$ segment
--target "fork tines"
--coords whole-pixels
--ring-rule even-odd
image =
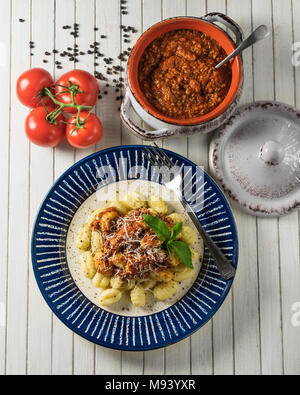
[[[150,148],[146,147],[143,149],[143,153],[152,165],[160,167],[165,166],[170,169],[175,166],[174,165],[172,161],[164,151],[155,143],[154,142],[155,147],[151,146]]]

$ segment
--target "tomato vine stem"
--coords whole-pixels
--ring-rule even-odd
[[[54,111],[50,112],[50,114],[47,110],[47,116],[46,118],[49,123],[56,123],[56,118],[63,112],[65,108],[73,108],[77,110],[76,123],[76,129],[81,128],[84,124],[88,117],[84,121],[80,121],[80,114],[82,110],[91,110],[93,106],[78,105],[75,100],[76,93],[83,93],[78,86],[69,81],[69,86],[59,85],[67,90],[60,93],[70,93],[71,97],[71,103],[64,103],[59,101],[53,94],[49,88],[43,88],[44,95],[48,96],[57,107]]]

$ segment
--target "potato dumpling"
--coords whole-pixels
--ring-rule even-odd
[[[117,302],[121,299],[122,295],[122,294],[119,290],[111,288],[103,291],[100,296],[100,300],[99,300],[101,305],[106,306],[110,305]]]
[[[103,252],[102,251],[98,251],[94,254],[93,259],[96,270],[98,269],[100,261],[101,261],[101,257],[103,256]]]
[[[95,220],[102,211],[103,213],[104,209],[102,208],[100,208],[95,210],[89,215],[88,219],[88,223],[91,224],[93,220]]]
[[[181,233],[175,238],[189,244],[192,256],[192,262],[196,264],[199,262],[199,252],[191,246],[197,239],[197,235],[191,226],[183,226],[184,216],[176,212],[167,215],[169,206],[159,196],[153,195],[146,199],[139,191],[132,191],[125,196],[124,192],[112,201],[106,201],[105,208],[94,210],[88,217],[88,221],[79,230],[77,240],[77,246],[81,251],[80,262],[84,276],[90,279],[93,286],[99,290],[100,305],[107,306],[120,301],[123,295],[130,298],[133,306],[140,307],[146,305],[147,295],[163,301],[176,295],[179,282],[190,279],[196,272],[182,263],[169,244],[169,248],[162,244],[163,242],[150,227],[143,218],[143,214],[147,213],[163,220],[170,231],[170,235],[174,226],[180,224]],[[173,248],[177,246],[174,242]],[[171,240],[175,240],[172,235]],[[175,250],[180,255],[180,251]]]
[[[189,279],[193,276],[194,271],[195,270],[188,267],[183,264],[180,264],[175,270],[174,279],[177,281],[183,281]]]
[[[128,279],[126,283],[125,281],[125,288],[126,290],[130,290],[133,289],[136,284],[136,280],[134,279],[130,279],[129,281]]]
[[[103,240],[101,235],[100,232],[96,231],[92,231],[91,234],[91,250],[92,254],[94,254],[98,251],[101,251],[103,247]]]
[[[174,274],[171,270],[167,269],[163,270],[162,270],[155,272],[151,273],[151,278],[158,281],[163,282],[167,282],[171,280],[173,278]]]
[[[161,283],[156,286],[155,287],[153,290],[154,297],[159,300],[163,301],[173,296],[177,291],[178,287],[178,283],[175,281],[172,280],[166,283]]]
[[[173,253],[171,257],[169,259],[169,263],[173,266],[178,266],[180,263],[180,261],[178,257]]]
[[[196,263],[197,262],[199,258],[199,255],[198,250],[197,252],[194,248],[190,247],[191,252],[192,256],[192,263]]]
[[[97,272],[93,278],[92,281],[93,285],[97,288],[103,288],[103,289],[107,288],[110,282],[110,277],[105,276],[102,274],[98,272]]]
[[[85,251],[89,249],[91,244],[91,229],[88,223],[86,223],[82,225],[79,232],[77,236],[76,244],[78,249]]]
[[[126,262],[126,260],[122,253],[117,253],[113,255],[112,260],[113,265],[117,267],[122,268],[125,266]]]
[[[100,284],[102,279],[103,279],[103,275],[101,273],[97,272],[96,273],[93,278],[92,281],[93,286],[97,288],[100,288]]]
[[[169,214],[166,218],[170,220],[173,225],[178,224],[176,223],[184,222],[184,217],[180,214],[175,212],[170,214]]]
[[[121,203],[130,209],[140,208],[147,207],[147,200],[140,192],[134,191],[129,193],[125,196],[125,198]]]
[[[145,290],[149,290],[151,289],[156,285],[157,281],[154,279],[150,279],[148,280],[143,282],[142,285]]]
[[[112,288],[117,289],[125,289],[126,287],[126,283],[122,281],[120,277],[112,277],[110,280],[110,284]]]
[[[114,218],[118,217],[119,215],[117,211],[107,211],[101,216],[100,223],[101,230],[105,232],[109,231],[111,222]]]
[[[149,207],[159,214],[165,215],[168,211],[168,207],[166,203],[160,197],[156,196],[150,196],[148,199],[148,203]]]
[[[101,279],[100,287],[104,289],[108,288],[110,284],[110,279],[112,278],[108,276],[104,276],[102,280]]]
[[[96,273],[96,269],[94,263],[93,257],[90,251],[87,251],[80,255],[80,264],[82,268],[82,271],[85,277],[92,279]]]
[[[157,216],[158,213],[152,208],[148,208],[148,211],[149,215],[156,216]]]
[[[195,243],[197,238],[195,231],[189,226],[183,226],[182,231],[180,234],[179,238],[183,241],[189,245],[191,245]]]
[[[144,288],[140,285],[137,285],[131,290],[130,295],[132,304],[137,307],[141,307],[145,305],[146,301],[146,296]]]
[[[112,201],[114,202],[110,202],[107,207],[115,207],[120,214],[122,215],[126,215],[128,211],[127,207],[121,202],[119,201]]]

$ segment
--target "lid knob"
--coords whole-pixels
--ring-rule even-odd
[[[260,151],[260,155],[261,159],[266,163],[264,164],[273,165],[277,165],[283,161],[285,155],[285,151],[283,145],[279,142],[275,140],[269,140],[264,143]]]

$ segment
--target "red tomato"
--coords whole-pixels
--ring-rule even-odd
[[[32,68],[22,73],[17,80],[16,89],[18,97],[22,104],[30,108],[34,108],[40,105],[41,98],[36,96],[44,89],[42,88],[51,87],[54,83],[51,74],[47,71],[41,68]],[[52,101],[47,95],[44,99],[44,104],[48,105],[52,103]]]
[[[61,113],[56,119],[55,125],[47,121],[47,113],[44,107],[40,106],[32,110],[28,115],[25,122],[25,131],[28,138],[31,142],[37,145],[47,147],[53,147],[59,144],[65,135],[65,125],[63,116]],[[47,106],[47,110],[50,114],[54,109],[54,108]]]
[[[79,118],[80,122],[84,122],[84,125],[78,129],[76,129],[76,114],[71,118],[70,118],[66,128],[66,137],[69,143],[73,146],[77,148],[86,148],[95,144],[102,138],[103,130],[102,124],[98,117],[93,114],[86,111],[81,111]]]
[[[94,106],[97,100],[98,95],[99,91],[98,84],[96,78],[91,74],[83,70],[76,69],[64,74],[60,78],[56,83],[55,89],[57,100],[65,104],[71,104],[71,93],[68,92],[64,93],[66,90],[65,86],[70,87],[70,82],[75,85],[75,90],[78,89],[83,93],[76,93],[74,98],[76,104],[86,106]],[[76,108],[66,107],[63,111],[70,112],[77,112]]]

